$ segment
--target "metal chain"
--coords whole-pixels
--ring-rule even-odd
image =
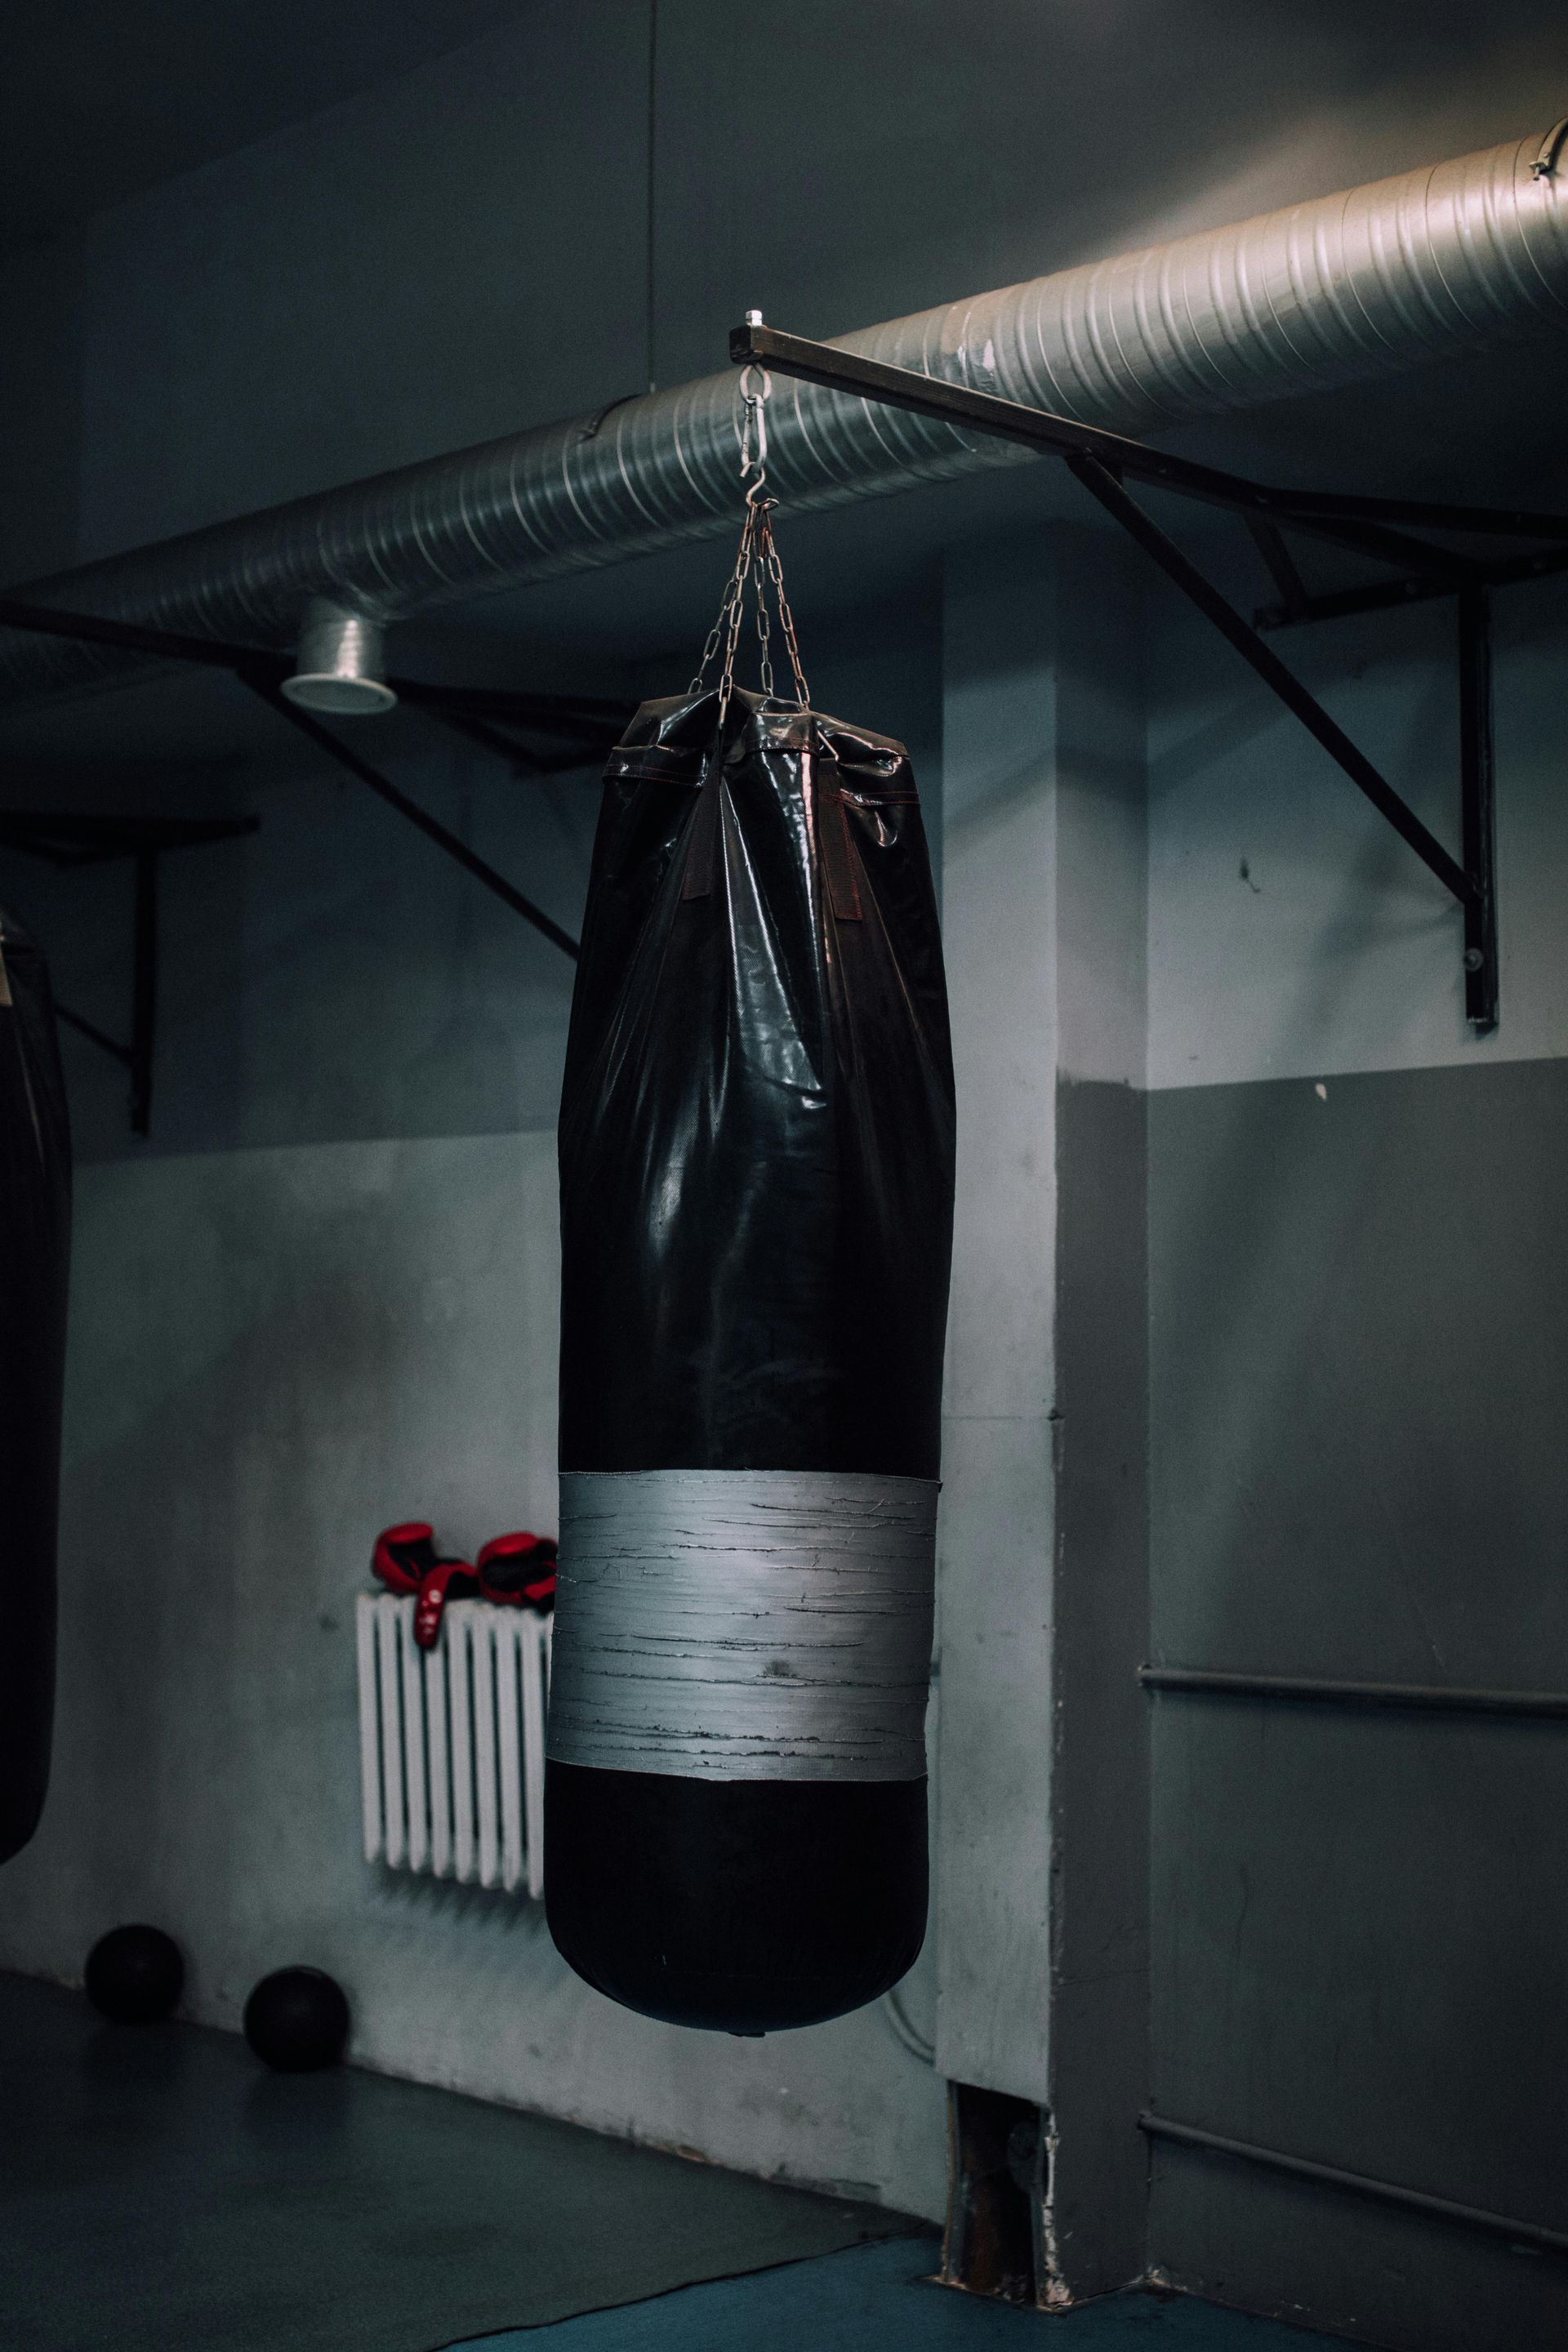
[[[734,567],[721,601],[720,608],[704,646],[698,669],[690,682],[689,691],[694,694],[700,690],[707,672],[725,639],[731,607],[743,594],[745,579],[750,567],[750,542],[753,517],[749,508]]]
[[[722,656],[719,690],[721,733],[734,688],[734,673],[749,581],[753,593],[762,688],[765,700],[777,700],[772,646],[772,619],[767,603],[770,587],[776,605],[801,709],[808,708],[809,695],[770,519],[774,501],[766,494],[767,436],[765,405],[771,392],[771,380],[763,370],[760,389],[751,388],[752,367],[742,372],[737,434],[747,506],[735,562],[689,692],[699,693],[716,657]]]
[[[725,719],[733,690],[736,658],[744,609],[744,585],[753,562],[754,510],[750,509],[743,530],[731,596],[720,692],[719,735],[722,739]]]
[[[764,699],[774,699],[774,681],[772,663],[771,625],[766,593],[768,573],[762,551],[768,539],[767,503],[761,503],[751,509],[758,518],[759,528],[753,532],[754,553],[752,573],[755,610],[755,624],[758,644],[760,677]]]
[[[769,577],[772,583],[800,706],[803,709],[809,707],[809,693],[799,651],[795,622],[784,587],[780,560],[769,520],[765,512],[763,518],[763,551]]]

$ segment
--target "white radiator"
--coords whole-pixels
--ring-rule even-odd
[[[544,1733],[552,1622],[530,1611],[469,1600],[447,1603],[437,1646],[421,1652],[413,1640],[414,1595],[361,1594],[356,1608],[364,1850],[367,1861],[481,1885],[542,1895]]]

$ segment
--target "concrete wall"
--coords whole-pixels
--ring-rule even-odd
[[[1229,1669],[1525,1690],[1565,1686],[1563,1325],[1568,1300],[1559,1173],[1568,1144],[1568,1065],[1559,1059],[1334,1077],[1324,1102],[1306,1080],[1165,1092],[1152,1097],[1154,1645],[1163,1661]],[[1162,1696],[1154,1702],[1155,2105],[1162,2112],[1247,2141],[1555,2228],[1563,2038],[1557,1962],[1568,1927],[1557,1844],[1568,1771],[1563,1724]],[[1184,2277],[1235,2300],[1311,2316],[1389,2345],[1504,2347],[1559,2341],[1568,2312],[1563,2263],[1468,2232],[1177,2150],[1159,2152],[1152,2252]]]
[[[1150,771],[1150,1186],[1152,1653],[1162,1664],[1521,1690],[1568,1688],[1563,1446],[1568,1267],[1559,1230],[1568,1103],[1568,953],[1560,908],[1568,843],[1556,710],[1568,606],[1552,585],[1501,600],[1497,674],[1502,1022],[1489,1038],[1465,1030],[1457,917],[1414,858],[1225,653],[1177,615],[1164,615]],[[1560,2219],[1557,2098],[1563,2066],[1555,1958],[1564,1936],[1557,1833],[1568,1754],[1561,1725],[1166,1696],[1152,1701],[1153,2106],[1230,2137],[1553,2228]],[[1161,2146],[1154,2154],[1149,2247],[1153,2264],[1202,2291],[1400,2347],[1550,2346],[1568,2326],[1568,2273],[1556,2258],[1215,2158]],[[1436,830],[1458,841],[1453,686],[1441,610],[1302,633],[1283,646]]]
[[[74,1033],[62,1035],[79,1160],[397,1136],[451,1136],[554,1126],[573,976],[571,961],[395,814],[258,707],[260,729],[226,684],[214,699],[253,733],[211,761],[186,751],[175,765],[96,760],[29,778],[15,793],[17,804],[257,816],[260,831],[234,843],[172,855],[162,860],[158,1049],[152,1139],[129,1133],[124,1072]],[[598,768],[526,781],[422,719],[399,714],[362,727],[353,743],[573,934],[581,922],[599,798]],[[819,701],[898,735],[911,747],[941,856],[941,683],[935,598],[837,625],[809,643]],[[3,897],[48,945],[59,998],[113,1036],[129,1034],[132,888],[125,865],[58,874],[34,859],[9,859]],[[685,684],[692,655],[670,663],[578,665],[572,675],[635,709],[639,694]],[[135,744],[141,709],[164,698],[161,688],[108,697],[126,746]]]
[[[1052,2147],[1041,2291],[1064,2299],[1112,2289],[1138,2273],[1142,2261],[1143,2164],[1127,2121],[1145,2092],[1147,1758],[1135,1674],[1145,1643],[1143,1171],[1144,737],[1138,582],[1121,550],[1096,535],[1061,530],[953,554],[946,567],[944,618],[945,922],[960,1085],[959,1173],[952,1317],[945,1398],[941,1601],[938,2065],[952,2079],[1035,2101],[1048,2112]]]
[[[1557,720],[1568,598],[1557,581],[1501,592],[1494,601],[1501,1023],[1479,1039],[1465,1022],[1458,911],[1447,893],[1297,724],[1168,591],[1159,597],[1158,710],[1152,735],[1149,1082],[1154,1088],[1552,1056],[1568,1051],[1561,911],[1568,859]],[[1458,847],[1458,704],[1452,605],[1438,604],[1283,634],[1276,645],[1442,840]],[[1235,576],[1239,602],[1259,595],[1258,571]]]
[[[279,726],[281,757],[113,786],[101,772],[69,785],[69,805],[253,814],[261,828],[247,839],[168,855],[161,860],[158,1026],[153,1135],[144,1142],[128,1129],[124,1072],[78,1034],[63,1036],[79,1158],[93,1160],[377,1138],[498,1133],[553,1124],[573,979],[569,960],[356,782],[307,750],[301,759]],[[383,741],[402,785],[570,929],[580,920],[598,797],[592,773],[522,782],[481,752],[435,749],[413,722]],[[129,1034],[132,886],[126,864],[66,873],[18,859],[6,877],[7,898],[49,947],[58,997],[113,1036]]]
[[[0,1963],[73,1978],[93,1937],[124,1916],[165,1920],[192,1955],[191,2013],[231,2026],[256,1976],[292,1956],[330,1967],[351,1990],[363,2062],[939,2217],[945,2199],[945,2114],[939,2079],[903,2046],[881,2010],[763,2044],[666,2030],[631,2017],[578,1983],[553,1952],[539,1908],[368,1871],[360,1858],[352,1610],[379,1526],[425,1515],[459,1549],[515,1525],[555,1528],[554,1392],[558,1322],[553,1121],[572,974],[567,961],[358,787],[316,771],[253,769],[226,782],[226,802],[260,813],[262,831],[240,844],[166,860],[164,981],[152,1144],[129,1136],[121,1072],[68,1032],[63,1038],[80,1150],[62,1563],[65,1610],[55,1787],[37,1841],[7,1876]],[[598,791],[591,776],[524,786],[463,753],[399,765],[400,779],[570,925],[579,919]],[[60,993],[110,1030],[125,1025],[129,884],[114,868],[60,877],[29,864],[8,877],[16,911],[48,942]],[[901,730],[915,746],[940,849],[939,664],[931,631],[899,646],[876,627],[840,635],[818,667],[823,702]],[[927,2036],[934,2020],[934,1947],[903,1988],[905,2014]],[[145,782],[147,804],[169,808],[168,786]]]
[[[233,1150],[81,1171],[71,1334],[58,1735],[54,1785],[40,1835],[6,1873],[3,1961],[49,1975],[74,1974],[92,1937],[126,1916],[166,1921],[190,1955],[192,2013],[232,2027],[258,1975],[298,1958],[329,1968],[350,1990],[362,2063],[693,2150],[716,2160],[939,2213],[943,2191],[942,2090],[874,2008],[830,2026],[757,2042],[685,2033],[633,2017],[582,1986],[553,1953],[539,1906],[366,1867],[360,1850],[353,1611],[370,1534],[388,1518],[424,1512],[463,1548],[509,1527],[554,1525],[554,1353],[558,1290],[553,1135],[533,1133]]]

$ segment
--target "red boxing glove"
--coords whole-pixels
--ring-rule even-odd
[[[432,1525],[425,1522],[408,1522],[389,1527],[377,1537],[373,1550],[372,1571],[397,1593],[416,1592],[423,1576],[437,1564]]]
[[[481,1548],[477,1561],[479,1588],[482,1597],[500,1605],[527,1606],[543,1614],[554,1609],[557,1547],[554,1539],[521,1530],[493,1538]]]
[[[433,1528],[426,1522],[408,1522],[387,1528],[378,1537],[373,1550],[373,1571],[395,1592],[418,1594],[413,1621],[416,1645],[427,1651],[437,1645],[447,1600],[472,1596],[479,1589],[479,1580],[470,1564],[459,1559],[440,1559],[435,1551]]]
[[[421,1580],[414,1617],[414,1635],[416,1645],[426,1650],[433,1648],[438,1639],[446,1600],[473,1596],[478,1589],[478,1580],[470,1565],[459,1559],[439,1560]]]

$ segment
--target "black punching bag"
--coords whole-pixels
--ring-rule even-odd
[[[563,1277],[561,1414],[562,1533],[546,1783],[548,1918],[558,1948],[584,1979],[631,2009],[682,2024],[753,2033],[840,2015],[893,1985],[919,1954],[928,1906],[924,1717],[930,1660],[942,1365],[951,1249],[954,1102],[940,933],[914,780],[901,745],[812,711],[745,693],[699,692],[644,705],[608,764],[572,1022],[561,1125]]]
[[[70,1217],[70,1150],[68,1114],[47,965],[37,948],[9,917],[0,913],[0,1862],[25,1846],[37,1826],[47,1786],[54,1697],[57,1526]]]

